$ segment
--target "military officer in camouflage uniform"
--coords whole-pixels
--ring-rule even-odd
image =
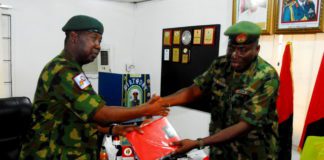
[[[282,22],[286,22],[301,21],[307,21],[316,20],[315,7],[313,0],[297,0],[287,4],[288,5],[284,7]]]
[[[261,30],[256,24],[246,21],[242,21],[230,27],[226,30],[225,35],[229,36],[228,48],[226,56],[221,56],[212,63],[209,69],[195,79],[193,85],[180,90],[173,94],[162,98],[172,105],[181,105],[192,101],[203,95],[210,95],[212,107],[210,127],[210,136],[193,140],[186,139],[172,144],[180,147],[173,154],[183,153],[195,148],[201,148],[205,146],[210,146],[210,159],[215,160],[273,160],[277,159],[278,147],[278,121],[275,103],[276,101],[279,82],[277,73],[275,69],[258,55],[260,47],[258,41]]]
[[[112,106],[106,107],[104,101],[94,90],[82,69],[82,65],[92,62],[96,57],[100,50],[100,45],[104,28],[101,22],[92,17],[81,15],[73,16],[62,28],[66,35],[65,43],[63,51],[45,66],[39,78],[33,104],[33,109],[31,130],[27,133],[27,138],[23,145],[20,159],[29,159],[33,160],[46,159],[61,159],[86,160],[98,158],[98,130],[115,134],[124,134],[137,128],[134,126],[120,126],[108,127],[113,122],[120,122],[148,115],[167,115],[169,110],[165,102],[164,104],[159,96],[154,97],[147,103],[137,107],[131,108]]]

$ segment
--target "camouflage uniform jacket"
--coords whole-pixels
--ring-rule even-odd
[[[248,70],[242,73],[237,73],[232,70],[230,64],[224,55],[214,61],[208,70],[194,80],[194,83],[200,87],[204,93],[209,93],[211,98],[212,105],[210,129],[210,136],[218,132],[243,120],[255,127],[252,130],[245,134],[230,140],[212,145],[210,149],[210,158],[214,160],[256,160],[277,159],[278,141],[278,124],[276,108],[276,100],[279,83],[278,76],[274,68],[269,64],[259,57],[252,63]]]
[[[91,119],[99,108],[103,107],[105,103],[94,91],[90,83],[84,75],[80,65],[73,61],[69,61],[63,57],[64,51],[47,64],[43,70],[39,78],[33,104],[33,113],[32,115],[33,121],[31,129],[27,136],[26,142],[24,142],[21,154],[20,153],[20,159],[70,159],[76,160],[91,159],[97,159],[97,147],[98,132],[95,125],[91,123]],[[80,81],[74,79],[79,76],[83,76]]]

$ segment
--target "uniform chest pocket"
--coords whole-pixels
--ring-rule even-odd
[[[228,87],[226,83],[225,84],[225,80],[219,79],[215,79],[213,84],[211,88],[211,90],[214,95],[214,96],[218,97],[222,97],[226,94],[225,93],[228,89]]]
[[[252,96],[252,92],[244,89],[238,89],[234,90],[231,98],[232,104],[236,106],[236,105],[240,105],[240,106],[244,104],[246,104],[251,101]]]

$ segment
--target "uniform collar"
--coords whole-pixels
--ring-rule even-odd
[[[59,57],[72,64],[81,69],[82,67],[75,61],[71,59],[69,59],[65,56],[70,54],[66,53],[68,52],[64,50],[63,49],[59,55]]]

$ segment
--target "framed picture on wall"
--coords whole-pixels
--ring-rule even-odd
[[[203,44],[206,45],[213,45],[214,43],[214,37],[215,31],[215,27],[205,27],[204,29],[204,33]]]
[[[193,32],[194,32],[193,37],[193,44],[196,45],[200,45],[201,44],[202,36],[202,29],[194,29]]]
[[[324,5],[323,4],[323,0],[278,0],[275,4],[275,33],[308,33],[323,32],[324,28],[323,25],[323,9]]]
[[[273,0],[233,0],[233,5],[232,22],[233,24],[238,22],[241,21],[250,21],[255,23],[261,27],[262,29],[262,34],[270,34],[272,30],[272,16],[273,4]]]
[[[169,48],[165,48],[163,51],[163,60],[165,61],[169,61],[170,59],[170,49]]]
[[[166,46],[171,46],[172,31],[173,30],[164,30],[163,33],[163,45]]]
[[[174,30],[173,33],[173,44],[175,45],[179,45],[180,43],[180,39],[181,31],[179,30]]]
[[[172,51],[172,62],[179,62],[180,60],[180,49],[178,48],[173,48]]]
[[[189,63],[190,59],[190,49],[185,47],[185,48],[182,49],[182,57],[181,60],[182,58],[182,63],[185,64]]]

